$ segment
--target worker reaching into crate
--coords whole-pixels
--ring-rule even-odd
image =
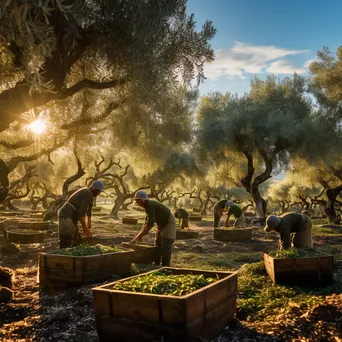
[[[312,231],[312,221],[307,215],[295,213],[287,213],[280,216],[271,215],[267,217],[266,222],[265,231],[268,232],[275,231],[280,234],[279,249],[288,249],[292,246],[298,248],[313,248]]]
[[[174,213],[175,218],[176,218],[179,220],[178,225],[179,225],[181,229],[188,228],[189,226],[189,214],[185,209],[181,208],[177,208]]]
[[[241,227],[241,228],[245,227],[245,218],[244,213],[240,206],[232,201],[233,200],[228,200],[226,203],[226,207],[228,207],[227,217],[224,225],[225,227],[229,227],[229,219],[231,215],[233,215],[235,219],[234,222],[233,227]]]
[[[104,184],[101,180],[96,180],[88,187],[81,188],[72,194],[58,212],[59,224],[58,228],[59,234],[59,242],[60,248],[68,248],[79,244],[80,238],[79,230],[77,224],[78,220],[81,224],[83,229],[83,235],[86,237],[92,237],[91,228],[91,215],[93,203],[93,198],[99,195],[104,189]]]
[[[156,264],[160,264],[160,259],[162,259],[162,266],[170,266],[172,247],[175,241],[176,235],[176,223],[175,218],[170,209],[166,206],[158,201],[149,199],[145,190],[140,190],[136,192],[134,199],[139,206],[145,209],[146,215],[145,223],[135,238],[129,243],[134,244],[142,240],[143,237],[148,234],[154,225],[155,223],[157,226],[157,230],[155,242],[157,248],[156,259]]]

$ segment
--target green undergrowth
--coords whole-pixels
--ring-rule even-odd
[[[337,245],[325,245],[319,246],[319,249],[323,251],[328,254],[330,254],[334,256],[334,260],[336,261],[338,260],[342,260],[342,245],[341,245],[335,244]]]
[[[334,275],[334,282],[328,286],[312,288],[305,288],[292,286],[274,285],[265,270],[263,261],[251,264],[245,265],[240,269],[238,277],[238,312],[242,313],[245,318],[249,321],[258,321],[271,320],[276,315],[288,312],[294,304],[304,310],[309,309],[314,305],[324,300],[327,295],[342,293],[342,274],[339,273]]]
[[[109,253],[113,253],[126,251],[128,250],[119,246],[107,246],[99,244],[98,244],[94,246],[82,245],[70,248],[65,248],[49,253],[50,254],[55,254],[71,256],[80,256],[99,255]]]
[[[172,274],[172,272],[168,270],[157,271],[149,274],[143,275],[124,281],[116,282],[112,289],[124,291],[145,293],[166,295],[181,296],[186,295],[199,289],[215,282],[220,279],[217,277],[205,277],[202,273],[201,275],[187,274]]]
[[[313,235],[333,235],[335,236],[342,235],[342,227],[321,227],[321,225],[313,225]]]
[[[238,268],[242,265],[246,263],[251,263],[259,261],[262,259],[262,252],[238,252],[216,253],[212,253],[208,254],[204,253],[184,252],[174,253],[172,256],[172,263],[175,267],[194,268],[212,270],[212,269],[221,270],[234,270]]]
[[[328,219],[326,218],[320,218],[318,219],[312,219],[313,225],[317,225],[328,224]]]
[[[314,248],[299,248],[291,247],[291,248],[284,250],[285,249],[279,250],[273,250],[267,253],[274,258],[281,258],[279,259],[288,258],[302,258],[319,257],[326,256],[330,254],[320,249]]]

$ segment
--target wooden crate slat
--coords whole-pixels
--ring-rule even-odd
[[[189,217],[189,221],[202,221],[202,216],[196,215],[190,215]]]
[[[208,341],[221,332],[231,321],[235,315],[236,307],[236,296],[230,296],[227,301],[218,306],[214,309],[200,316],[189,324],[183,325],[176,324],[174,325],[155,323],[129,319],[112,317],[108,315],[102,315],[96,316],[96,321],[98,333],[100,341],[113,341],[113,336],[115,336],[115,341],[120,342],[136,341],[145,342],[158,341],[162,340],[166,342],[187,342]]]
[[[197,239],[199,234],[198,231],[185,230],[181,229],[176,229],[176,240],[179,239],[191,239],[193,238]]]
[[[31,222],[18,222],[19,229],[23,229],[40,230],[48,230],[49,228],[49,222],[37,222],[33,221]]]
[[[134,225],[138,223],[138,219],[135,218],[125,217],[122,219],[122,223],[125,224],[130,224]]]
[[[133,257],[133,251],[123,251],[125,252],[107,253],[102,255],[84,256],[68,256],[49,254],[39,254],[39,264],[38,277],[41,283],[64,283],[65,286],[77,284],[85,284],[102,281],[109,279],[112,275],[127,276],[130,274],[131,265]]]
[[[115,335],[115,341],[133,341],[138,338],[140,342],[153,341],[162,337],[164,341],[180,341],[189,342],[195,341],[199,336],[207,342],[221,331],[230,323],[236,311],[237,273],[225,272],[217,272],[187,269],[181,269],[168,267],[163,269],[171,270],[175,274],[201,274],[212,277],[218,274],[220,280],[185,296],[174,296],[158,295],[112,290],[113,286],[116,282],[93,288],[94,302],[94,309],[99,337],[101,341],[109,341]],[[144,273],[154,273],[156,270]],[[139,275],[127,279],[139,277]]]
[[[333,256],[311,257],[278,259],[274,258],[265,252],[264,255],[264,261],[266,270],[270,277],[274,283],[293,284],[308,286],[319,284],[326,284],[332,281],[333,273]]]
[[[154,245],[147,245],[131,244],[128,242],[122,242],[121,245],[126,248],[134,249],[134,253],[133,262],[140,263],[151,264],[156,259],[157,247]]]
[[[26,244],[38,243],[43,242],[45,236],[44,232],[34,232],[33,230],[32,234],[20,234],[19,232],[13,231],[8,230],[7,232],[6,230],[6,238],[13,243]]]
[[[237,229],[229,228],[225,228],[227,229],[221,228],[214,228],[214,239],[218,241],[233,242],[243,241],[251,239],[253,230],[252,228],[235,228]]]
[[[133,293],[128,292],[124,293],[117,293],[113,292],[111,296],[111,303],[112,307],[111,311],[113,317],[123,317],[136,320],[145,320],[149,322],[160,322],[160,315],[159,311],[160,305],[160,299],[157,297],[150,297],[146,295],[142,294],[137,296]]]

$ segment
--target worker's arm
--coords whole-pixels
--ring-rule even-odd
[[[140,242],[144,236],[146,236],[151,229],[153,227],[149,227],[145,224],[141,229],[137,235],[134,239],[129,242],[132,244],[134,244],[138,242],[138,241]]]
[[[92,224],[91,226],[91,216],[87,216],[87,227],[91,233]]]
[[[80,217],[79,218],[79,222],[81,223],[83,231],[84,236],[92,236],[91,232],[87,226],[86,220],[86,216],[82,216]]]
[[[227,212],[227,217],[224,225],[225,227],[229,227],[229,219],[231,215],[230,208],[229,208]],[[226,209],[226,208],[227,207],[223,208]]]
[[[279,249],[289,249],[291,246],[291,227],[288,225],[282,225],[279,230],[280,236],[280,240]]]
[[[230,214],[228,217],[228,214],[224,224],[224,227],[229,227],[229,220]]]
[[[146,218],[145,223],[137,235],[134,239],[129,242],[133,244],[134,244],[139,241],[141,241],[144,236],[148,234],[148,233],[152,228],[154,226],[156,214],[155,209],[153,210],[147,214]]]
[[[82,199],[78,210],[79,220],[81,224],[83,229],[83,233],[85,237],[89,237],[92,236],[90,229],[91,229],[91,214],[93,202],[93,198],[91,194],[87,194],[89,195],[83,197]]]

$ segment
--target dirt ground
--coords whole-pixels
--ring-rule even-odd
[[[98,342],[95,320],[92,308],[92,288],[103,283],[71,288],[59,294],[52,294],[37,283],[37,258],[39,253],[51,251],[58,249],[57,234],[57,225],[52,223],[43,244],[20,245],[20,253],[12,255],[2,255],[0,261],[1,266],[9,267],[15,270],[16,277],[14,286],[15,296],[13,300],[5,304],[0,304],[0,341],[39,341]],[[342,341],[342,295],[334,295],[326,298],[324,302],[304,311],[294,302],[290,310],[262,323],[258,323],[235,319],[232,324],[211,342],[239,341]],[[186,266],[196,268],[200,262],[202,256],[219,255],[229,253],[260,253],[260,260],[263,251],[276,248],[277,236],[274,234],[265,234],[261,228],[255,228],[252,240],[246,242],[224,243],[213,240],[213,233],[210,221],[190,223],[190,228],[199,231],[199,239],[183,240],[176,241],[173,254],[173,266]],[[142,220],[135,226],[124,225],[118,221],[105,216],[95,216],[93,226],[94,236],[90,244],[100,243],[106,245],[119,244],[124,241],[128,241],[133,238],[141,226]],[[342,244],[342,237],[328,237],[320,236],[315,239],[316,247],[327,244]],[[143,272],[152,266],[134,264],[132,268],[133,273]],[[140,212],[119,213],[121,217],[130,215],[141,219],[145,216]],[[243,258],[231,265],[230,270],[237,269],[247,261]],[[148,242],[153,242],[154,233],[152,231],[144,240]],[[0,246],[6,241],[0,236]],[[118,279],[114,277],[105,282],[110,282]]]

